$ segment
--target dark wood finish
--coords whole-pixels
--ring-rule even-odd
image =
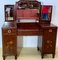
[[[31,0],[30,1],[25,1],[25,0],[24,1],[19,1],[15,3],[17,4],[17,7],[20,6],[22,7],[24,5],[26,6],[27,5],[28,8],[31,8],[32,7],[32,8],[36,6],[36,7],[39,7],[41,3],[41,2],[38,2],[38,1],[31,1]],[[26,5],[25,4],[26,4]],[[33,5],[33,6],[32,6]]]
[[[16,37],[18,34],[19,36],[24,36],[24,35],[27,36],[30,35],[31,36],[33,35],[34,36],[34,35],[37,35],[37,36],[42,36],[42,40],[38,40],[38,47],[36,48],[41,51],[41,54],[42,56],[41,57],[43,58],[44,57],[44,54],[53,54],[52,56],[53,56],[54,59],[54,56],[55,56],[55,46],[56,46],[56,33],[57,33],[57,27],[51,24],[46,24],[44,25],[44,24],[41,24],[39,25],[38,23],[28,23],[28,24],[27,23],[20,23],[18,24],[19,23],[15,24],[15,26],[13,24],[11,24],[12,27],[10,27],[10,24],[7,25],[5,24],[3,25],[3,27],[2,27],[2,37],[3,37],[3,59],[5,59],[5,56],[7,56],[7,55],[15,55],[15,60],[17,58],[17,55],[16,52],[15,52],[17,48],[16,48],[17,43],[16,43]],[[8,43],[9,43],[13,42],[13,45]],[[13,49],[10,49],[10,47],[12,47]],[[11,46],[8,48],[8,45]],[[15,28],[16,25],[18,26]],[[10,22],[8,22],[9,24]],[[6,26],[8,26],[6,27]],[[32,26],[30,27],[30,26]],[[12,28],[12,27],[14,27]],[[12,31],[10,32],[10,31]],[[11,33],[11,32],[13,32]],[[16,33],[18,33],[16,34]],[[51,38],[51,37],[53,37]],[[17,30],[17,31],[16,31]],[[8,36],[8,37],[7,36]],[[7,45],[8,44],[8,45]],[[9,50],[10,50],[10,51]]]
[[[17,36],[33,36],[31,35],[36,36],[34,35],[38,36],[42,36],[41,40],[38,40],[37,48],[38,52],[40,49],[41,53],[41,57],[43,58],[45,54],[52,54],[53,59],[55,57],[56,39],[57,31],[57,27],[52,24],[51,24],[52,10],[52,6],[50,5],[41,5],[41,3],[36,0],[34,1],[29,0],[25,0],[25,1],[22,0],[15,3],[17,4],[14,5],[5,5],[5,17],[5,21],[9,21],[7,22],[5,22],[2,28],[2,38],[3,52],[3,60],[5,60],[6,56],[10,55],[14,55],[15,56],[15,60],[17,59],[17,39],[16,41]],[[6,19],[7,18],[6,14],[7,15],[6,9],[8,8],[12,8],[11,9],[13,8],[13,11],[9,11],[11,12],[10,15],[12,15],[14,17],[13,21],[11,20]],[[39,21],[40,22],[28,23],[22,23],[21,24],[20,19],[35,19]],[[46,15],[46,17],[44,18],[45,17],[42,18],[43,13],[45,13],[44,16]],[[21,39],[20,44],[23,45],[23,41]],[[45,19],[47,16],[46,14],[48,14],[48,18],[47,20]],[[8,22],[11,21],[13,22]]]
[[[20,36],[33,36],[42,35],[44,33],[42,31],[36,30],[20,30],[18,29],[17,35]]]
[[[3,44],[2,42],[3,46],[3,60],[5,60],[5,57],[10,55],[14,55],[16,60],[17,58],[17,37],[16,30],[16,26],[14,22],[5,22],[5,23],[2,28],[2,37],[3,41],[2,39]]]
[[[17,23],[17,29],[18,27],[17,34],[20,35],[25,36],[29,36],[30,34],[30,36],[34,35],[38,36],[36,35],[42,35],[42,29],[41,31],[38,23]]]
[[[43,33],[42,40],[39,40],[38,45],[38,47],[41,51],[42,59],[44,56],[44,54],[54,54],[52,55],[54,59],[55,54],[55,50],[56,42],[57,28],[57,27],[52,24],[48,25],[50,24],[46,24],[44,25],[42,24],[40,25],[43,30]],[[40,45],[39,46],[39,44],[40,44]]]
[[[34,35],[41,36],[42,36],[42,40],[38,40],[38,45],[37,49],[41,51],[42,59],[45,53],[46,54],[53,54],[53,59],[55,55],[55,51],[56,39],[57,27],[52,24],[40,24],[40,25],[37,23],[21,23],[9,22],[5,22],[5,23],[2,28],[2,32],[3,42],[3,59],[5,60],[5,56],[12,55],[14,55],[16,60],[17,56],[17,49],[16,45],[17,45],[16,37],[17,35],[22,36],[26,35],[25,36],[31,35],[30,36]],[[16,26],[17,24],[17,28]],[[30,28],[30,26],[31,26],[31,27]],[[52,37],[52,38],[51,39],[51,37]]]
[[[15,16],[15,20],[26,19],[34,19],[39,20],[40,16],[39,17],[40,13],[40,9],[41,3],[37,1],[27,1],[29,2],[25,1],[18,1],[14,7],[15,7],[15,13],[14,11]],[[25,3],[26,6],[24,6]],[[38,12],[39,15],[37,15]],[[33,6],[33,7],[32,8],[32,6]]]

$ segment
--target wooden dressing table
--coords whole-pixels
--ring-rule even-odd
[[[37,46],[38,44],[37,48],[38,52],[40,49],[41,53],[41,57],[43,58],[45,53],[46,54],[52,54],[54,59],[55,54],[56,40],[57,31],[57,27],[54,25],[49,22],[51,22],[52,10],[52,6],[46,5],[41,5],[41,3],[37,1],[29,1],[27,2],[29,3],[20,1],[18,2],[14,5],[5,5],[5,22],[2,28],[2,38],[3,52],[3,59],[5,60],[5,57],[9,55],[14,55],[16,60],[17,60],[17,36],[42,36],[42,40],[38,40],[38,42]],[[20,22],[20,19],[28,19],[26,20],[31,19],[36,19],[36,22],[26,23]],[[30,7],[30,3],[31,5],[33,7]],[[35,7],[34,4],[37,4]],[[10,13],[9,15],[9,11],[10,9]],[[24,43],[22,41],[19,42]],[[23,8],[24,3],[25,5]]]

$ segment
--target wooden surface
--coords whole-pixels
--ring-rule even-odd
[[[41,26],[42,29],[43,29],[43,36],[42,36],[42,40],[39,40],[38,45],[39,45],[38,51],[39,49],[41,50],[42,58],[44,57],[44,54],[54,54],[52,55],[53,58],[55,57],[56,35],[57,35],[57,27],[55,25],[52,24],[41,24],[40,26]],[[41,44],[40,44],[41,43]],[[40,45],[39,44],[40,44]]]
[[[56,46],[56,33],[57,33],[57,27],[54,25],[53,24],[39,24],[39,23],[15,23],[15,22],[5,22],[5,24],[3,25],[3,27],[2,27],[2,38],[3,38],[3,56],[5,60],[5,56],[7,56],[7,55],[15,55],[15,59],[18,57],[16,55],[18,54],[15,52],[17,50],[17,47],[16,46],[17,46],[17,41],[16,41],[17,39],[16,38],[17,36],[42,36],[42,40],[38,40],[38,47],[37,48],[38,48],[38,50],[40,50],[41,51],[41,55],[43,55],[41,57],[43,58],[44,57],[44,54],[53,54],[53,59],[55,55],[55,46]],[[9,45],[10,42],[13,42],[13,45],[11,46],[11,44]],[[10,46],[8,49],[6,48],[6,44],[7,46],[9,45]],[[13,47],[11,49],[9,49],[10,47]],[[7,45],[7,43],[9,44]],[[7,36],[9,36],[7,37]],[[10,52],[9,51],[10,50]],[[6,24],[7,23],[7,24]],[[14,39],[14,40],[13,40]],[[22,42],[21,43],[22,43]],[[39,45],[40,44],[40,45]],[[13,48],[13,49],[12,49]]]
[[[41,53],[41,57],[43,58],[45,53],[46,54],[52,54],[53,59],[55,56],[55,50],[56,42],[57,28],[55,25],[51,24],[52,9],[52,6],[47,7],[49,6],[47,5],[43,5],[44,8],[42,12],[42,7],[40,2],[36,1],[19,1],[15,4],[14,9],[14,15],[13,13],[14,17],[14,21],[10,22],[5,22],[2,28],[2,38],[3,52],[3,59],[5,60],[5,57],[9,55],[14,55],[16,60],[17,58],[17,38],[15,37],[20,36],[33,36],[31,35],[36,36],[42,36],[42,37],[41,41],[39,38],[38,43],[37,50],[39,51],[40,49]],[[35,19],[40,21],[36,23],[20,23],[20,19]],[[42,17],[41,19],[43,11],[45,14],[48,10],[49,7],[51,7],[51,11],[48,12],[49,13],[48,20],[42,20]],[[21,4],[22,5],[24,6],[25,3],[27,6],[27,8],[23,9],[22,10],[22,6],[21,6],[21,9],[20,6]],[[30,6],[33,5],[34,6],[31,10]],[[19,22],[16,22],[16,20],[19,20]],[[20,43],[23,43],[23,41],[20,41]],[[36,6],[38,8],[33,8]],[[5,13],[6,15],[6,12]],[[6,16],[5,17],[6,19]],[[21,48],[20,49],[21,51]]]
[[[17,26],[17,34],[19,37],[19,35],[24,36],[28,36],[37,35],[35,36],[39,35],[42,35],[42,30],[40,30],[40,27],[38,23],[18,23]]]
[[[10,55],[14,55],[16,60],[17,58],[17,37],[16,30],[16,26],[14,22],[5,22],[5,23],[2,28],[2,39],[3,51],[3,59],[5,60],[5,57]]]

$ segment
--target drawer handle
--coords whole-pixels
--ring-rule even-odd
[[[6,46],[8,50],[9,46],[9,45]]]
[[[11,30],[8,30],[8,33],[11,33]]]
[[[9,44],[13,44],[13,41],[10,41]]]
[[[12,50],[12,47],[9,48]]]
[[[49,40],[47,40],[47,43],[49,43]]]
[[[51,42],[52,44],[52,41]]]
[[[49,46],[52,47],[52,45]]]
[[[49,29],[49,32],[52,32],[52,29]]]
[[[49,48],[47,45],[47,50]]]

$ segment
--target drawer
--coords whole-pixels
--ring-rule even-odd
[[[46,29],[44,30],[43,39],[43,45],[44,47],[43,48],[45,52],[53,52],[55,50],[56,40],[56,29],[53,29],[49,28],[51,29]]]
[[[7,43],[8,42],[12,41],[12,42],[15,46],[17,41],[16,39],[17,39],[16,35],[3,35],[3,45]],[[11,44],[11,43],[10,42],[10,44]]]
[[[55,49],[54,48],[53,44],[46,44],[43,49],[44,49],[44,52],[49,53],[53,53]]]
[[[42,35],[43,34],[42,30],[41,32],[33,30],[28,31],[27,29],[26,31],[22,30],[24,31],[20,30],[16,33],[19,35],[24,35],[22,36],[26,35],[24,36],[29,35],[27,36],[32,35]]]
[[[56,38],[55,40],[56,36],[56,34],[57,30],[55,29],[45,29],[44,32],[44,40],[46,41],[47,40],[54,41],[55,43]]]
[[[5,34],[9,34],[7,35],[12,34],[16,34],[16,29],[2,29],[2,33]]]
[[[11,54],[15,54],[16,53],[17,45],[16,36],[10,36],[4,35],[6,36],[2,36],[4,37],[3,42],[3,50],[4,54],[9,54],[7,55]]]

